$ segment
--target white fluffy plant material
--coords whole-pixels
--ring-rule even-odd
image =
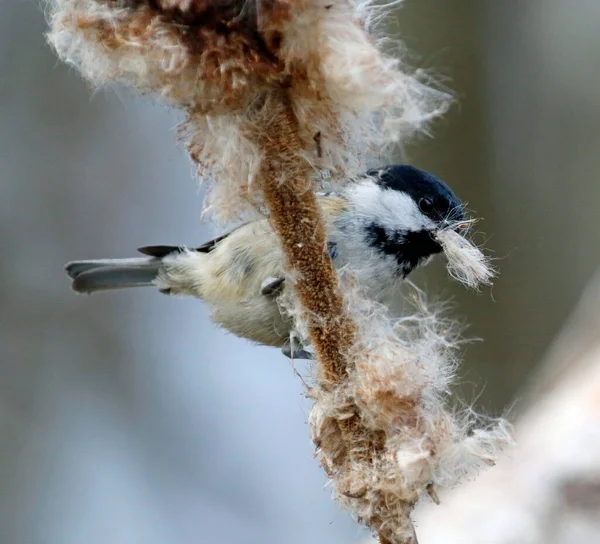
[[[361,326],[350,351],[352,363],[349,367],[347,380],[335,387],[317,378],[308,393],[315,402],[310,417],[314,440],[324,468],[332,480],[335,498],[360,520],[368,520],[368,524],[377,531],[382,542],[413,542],[415,538],[409,516],[410,511],[424,494],[438,503],[437,488],[454,486],[481,469],[493,465],[504,447],[512,443],[510,425],[502,419],[488,421],[467,410],[457,413],[447,408],[457,360],[458,331],[456,325],[434,309],[428,307],[423,293],[413,285],[409,301],[415,309],[412,315],[393,318],[385,306],[364,297],[351,272],[342,270],[340,278],[348,311]],[[358,413],[363,426],[369,429],[368,438],[348,444],[338,426],[338,421],[356,418]],[[346,456],[347,462],[340,463],[339,456]],[[364,461],[373,454],[375,458]]]
[[[320,179],[314,172],[325,169],[340,183],[365,169],[365,162],[393,143],[402,143],[446,110],[450,97],[424,83],[397,60],[383,53],[373,30],[387,9],[366,0],[49,0],[50,42],[62,59],[74,66],[95,85],[124,83],[143,93],[151,93],[184,110],[188,117],[181,132],[201,177],[211,180],[207,206],[221,220],[266,213],[279,237],[288,265],[291,303],[300,333],[313,344],[317,356],[314,385],[308,390],[315,403],[310,417],[313,435],[323,465],[334,486],[336,498],[386,543],[408,542],[415,539],[409,513],[423,494],[436,497],[435,484],[448,485],[483,462],[493,463],[496,450],[508,441],[504,426],[472,430],[467,417],[457,417],[444,406],[455,363],[452,337],[433,314],[423,307],[414,318],[392,319],[385,308],[363,297],[349,270],[340,284],[326,252],[325,230],[314,193]],[[479,250],[451,234],[442,234],[439,239],[447,253],[451,274],[470,285],[490,280]]]
[[[450,275],[455,279],[473,289],[477,289],[481,284],[486,285],[490,285],[495,274],[495,270],[490,265],[489,258],[475,245],[469,240],[454,229],[449,227],[444,229],[435,236],[443,249],[447,262],[447,268]],[[468,221],[465,225],[469,225]]]
[[[228,219],[249,208],[242,200],[253,202],[253,182],[256,175],[255,158],[261,153],[242,128],[257,123],[265,93],[277,85],[289,86],[289,95],[305,145],[303,156],[316,168],[327,168],[338,180],[362,172],[368,155],[391,141],[403,141],[447,110],[449,96],[424,84],[412,73],[401,69],[400,61],[382,54],[369,30],[383,16],[383,8],[369,1],[323,0],[157,0],[48,0],[51,30],[47,38],[60,57],[97,85],[125,83],[144,93],[151,92],[190,113],[182,131],[202,178],[217,180],[229,189],[211,191],[208,203],[221,218]],[[231,150],[232,135],[237,153],[213,153],[213,149]],[[320,144],[313,142],[318,133]]]

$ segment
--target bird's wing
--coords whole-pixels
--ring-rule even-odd
[[[138,252],[148,256],[160,259],[170,254],[177,252],[181,252],[184,248],[177,246],[158,245],[156,246],[147,246],[138,248]]]
[[[138,248],[138,251],[143,254],[156,258],[162,258],[170,254],[184,251],[186,249],[182,246],[157,245],[155,246],[147,246]],[[236,227],[236,228],[205,243],[193,249],[195,251],[203,253],[209,253],[223,240],[240,227]]]
[[[346,199],[339,193],[335,192],[326,192],[324,193],[317,193],[319,203],[324,212],[326,217],[334,217],[344,212],[347,203]],[[145,255],[159,259],[171,254],[185,251],[186,247],[180,246],[157,245],[138,248],[139,252]],[[245,223],[228,232],[213,239],[193,249],[198,252],[205,253],[210,253],[218,244],[229,236],[234,232],[248,224],[249,223]],[[334,241],[329,241],[328,246],[330,256],[333,260],[337,254]]]

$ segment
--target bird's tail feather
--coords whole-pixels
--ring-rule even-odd
[[[110,290],[133,287],[153,286],[161,266],[161,260],[156,258],[147,258],[119,259],[108,259],[73,261],[67,264],[65,268],[69,276],[73,279],[72,287],[75,291],[83,293],[91,293],[99,291]]]

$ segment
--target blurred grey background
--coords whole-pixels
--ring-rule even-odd
[[[67,259],[130,255],[135,247],[155,243],[197,243],[213,233],[198,220],[201,201],[187,157],[176,144],[175,128],[181,117],[175,112],[123,92],[90,90],[78,75],[58,62],[44,42],[44,10],[34,1],[2,0],[0,22],[0,237],[4,251],[0,271],[0,542],[8,544],[235,543],[352,543],[362,538],[358,528],[330,499],[323,475],[313,457],[306,418],[309,408],[291,364],[275,350],[256,347],[213,328],[200,302],[164,297],[146,290],[89,298],[72,295],[62,268]],[[485,340],[466,347],[460,372],[462,395],[488,412],[498,413],[516,398],[600,262],[597,217],[600,189],[600,3],[596,0],[407,0],[389,21],[390,29],[403,35],[416,66],[434,70],[457,95],[458,103],[434,129],[435,140],[424,139],[409,148],[410,161],[443,177],[483,220],[479,225],[502,273],[493,288],[476,295],[451,285],[438,262],[420,278],[437,297],[454,297],[457,314],[471,325],[466,334]]]

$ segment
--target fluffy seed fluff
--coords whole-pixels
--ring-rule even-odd
[[[424,294],[412,284],[409,302],[415,310],[410,316],[393,317],[385,306],[366,298],[351,271],[342,270],[339,277],[347,312],[361,325],[349,354],[348,377],[343,383],[333,385],[315,374],[308,394],[314,402],[310,417],[314,441],[323,466],[331,481],[335,498],[359,520],[364,521],[381,536],[384,542],[411,542],[413,531],[408,515],[414,504],[425,494],[437,500],[435,488],[455,485],[485,467],[493,465],[500,451],[511,442],[511,426],[502,419],[488,421],[467,410],[461,413],[448,410],[447,403],[458,360],[458,333],[454,323],[427,305]],[[296,335],[305,339],[308,329],[306,314],[289,293],[282,301],[285,310],[293,315],[298,326]],[[349,443],[340,429],[339,422],[357,418],[363,428],[369,430],[362,437]]]
[[[364,297],[350,270],[341,274],[341,288],[325,251],[325,232],[313,191],[326,170],[332,181],[340,183],[365,170],[365,163],[374,157],[381,159],[389,145],[402,143],[448,109],[448,95],[427,85],[401,62],[383,53],[374,31],[387,9],[367,0],[48,0],[50,27],[48,39],[61,58],[77,68],[94,84],[124,83],[143,93],[152,93],[188,113],[181,133],[201,177],[210,180],[207,207],[221,220],[268,213],[286,254],[291,288],[283,305],[296,318],[296,334],[313,343],[318,356],[311,396],[315,402],[309,419],[322,464],[333,485],[335,498],[379,535],[382,542],[401,543],[415,539],[409,515],[416,501],[425,494],[435,495],[433,484],[450,485],[482,463],[493,463],[497,450],[509,441],[504,423],[477,429],[469,418],[452,413],[444,406],[456,362],[453,337],[436,315],[423,306],[414,316],[394,320],[384,307]],[[479,250],[451,230],[439,235],[452,275],[470,286],[489,281],[491,274]]]
[[[453,228],[446,228],[438,233],[436,237],[443,249],[444,254],[447,260],[447,268],[451,276],[458,281],[473,289],[477,289],[481,284],[486,285],[490,285],[496,271],[489,265],[489,258],[479,248]]]
[[[368,32],[382,18],[382,9],[368,0],[349,2],[341,0],[251,1],[167,0],[48,0],[51,29],[48,38],[60,57],[83,73],[94,84],[126,83],[143,93],[153,93],[188,112],[188,120],[181,129],[202,179],[219,181],[211,185],[208,204],[220,218],[230,219],[241,213],[251,213],[258,199],[254,196],[257,158],[262,153],[243,128],[262,123],[264,94],[275,86],[286,86],[305,146],[301,155],[316,169],[326,169],[334,179],[343,179],[365,171],[365,162],[391,142],[402,142],[447,110],[450,96],[423,83],[414,71],[402,70],[399,60],[380,53],[377,39]]]

